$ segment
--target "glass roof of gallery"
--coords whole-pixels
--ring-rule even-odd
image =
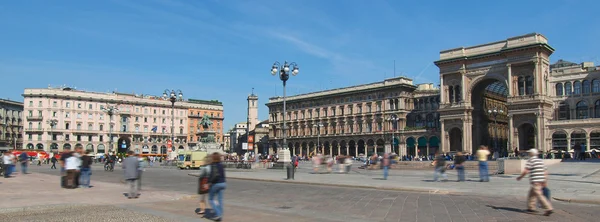
[[[503,96],[507,96],[508,94],[507,88],[504,83],[500,82],[501,81],[497,81],[487,86],[485,89],[488,93],[491,93]]]

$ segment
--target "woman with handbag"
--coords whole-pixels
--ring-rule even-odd
[[[202,215],[203,218],[206,211],[206,197],[210,189],[210,183],[209,179],[211,171],[211,160],[212,160],[210,155],[207,155],[203,161],[203,165],[200,168],[199,182],[198,193],[200,196],[199,208],[196,211],[197,214]]]

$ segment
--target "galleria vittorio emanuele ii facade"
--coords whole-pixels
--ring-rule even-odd
[[[546,152],[553,150],[569,151],[578,142],[588,151],[600,148],[600,70],[591,62],[576,63],[559,60],[552,64],[549,59],[554,50],[544,35],[533,33],[496,42],[441,51],[439,60],[434,62],[440,69],[440,85],[430,83],[414,84],[412,80],[404,77],[386,79],[380,82],[291,96],[287,97],[286,129],[288,146],[293,153],[303,155],[317,153],[351,155],[392,152],[402,155],[428,155],[437,151],[473,153],[479,145],[486,145],[503,155],[510,155],[515,149],[524,150],[534,147]],[[282,147],[283,110],[281,97],[273,97],[268,101],[270,128],[270,145],[273,149]]]

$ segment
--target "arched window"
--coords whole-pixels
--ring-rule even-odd
[[[600,91],[600,81],[599,79],[596,79],[592,80],[592,92],[595,93],[599,93]]]
[[[415,118],[415,126],[418,127],[422,127],[424,126],[424,122],[421,116],[422,115],[417,115]]]
[[[525,95],[525,82],[523,77],[518,77],[518,85],[519,95]]]
[[[581,82],[579,81],[575,81],[573,85],[573,86],[574,95],[580,95],[581,93]]]
[[[533,78],[530,76],[526,76],[525,78],[526,94],[529,95],[533,95]]]
[[[587,102],[586,103],[583,99],[582,101],[578,102],[576,106],[576,118],[579,119],[587,119],[588,117],[588,107],[589,109]]]
[[[600,99],[596,101],[595,104],[594,108],[595,114],[595,118],[600,118]]]
[[[558,119],[561,120],[566,120],[570,119],[570,108],[568,104],[564,102],[561,102],[559,105],[559,114]]]
[[[458,87],[460,87],[458,84],[456,87],[455,85],[455,90],[454,90],[456,101],[456,103],[460,103],[462,101],[461,94],[461,89]]]
[[[435,123],[435,119],[433,115],[432,114],[428,114],[426,117],[427,124],[427,128],[432,128],[436,127]]]
[[[561,83],[557,83],[556,86],[556,96],[563,96],[563,84]]]
[[[565,86],[565,95],[570,96],[568,95],[572,95],[572,86],[570,82],[568,82],[564,84]]]
[[[588,80],[584,80],[582,83],[582,87],[583,91],[582,89],[583,94],[589,94],[590,92],[590,81]]]
[[[454,103],[454,87],[450,86],[449,89],[448,98],[449,96],[449,101],[451,104]]]

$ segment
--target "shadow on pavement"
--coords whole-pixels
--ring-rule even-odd
[[[488,205],[486,205],[486,206],[496,210],[501,210],[514,212],[521,213],[527,213],[524,210],[516,208],[508,207],[500,207]]]

